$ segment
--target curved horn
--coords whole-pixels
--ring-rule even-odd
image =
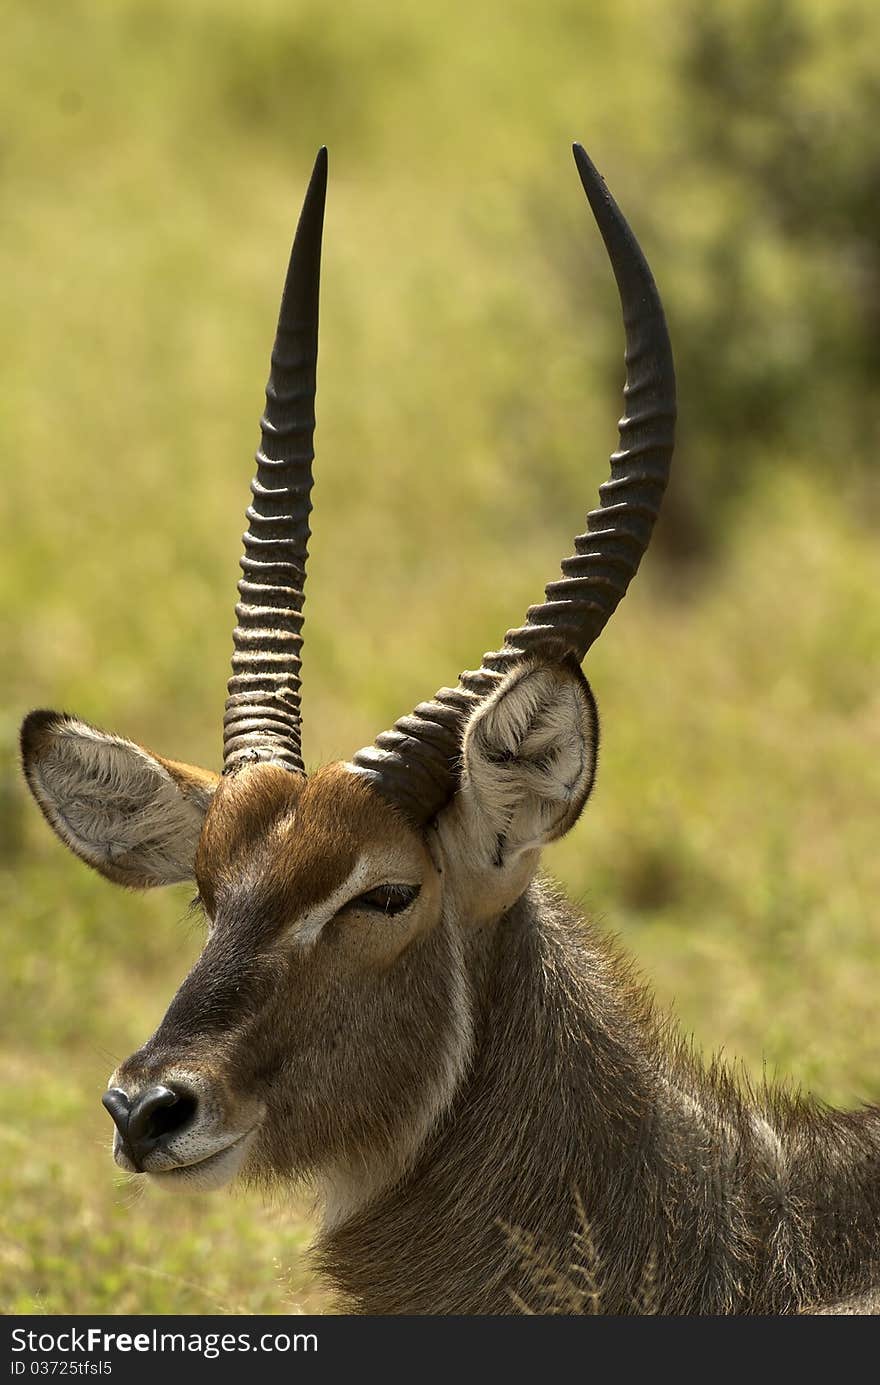
[[[236,607],[237,625],[233,633],[234,649],[224,720],[224,774],[246,761],[267,760],[303,773],[301,749],[300,682],[304,589],[311,500],[321,244],[327,180],[327,150],[318,153],[295,235],[280,311],[261,426],[261,445],[256,454],[257,467],[240,565],[244,575],[238,585],[241,601]]]
[[[545,602],[529,609],[524,626],[508,632],[502,650],[485,655],[479,671],[462,673],[457,689],[444,689],[355,755],[352,766],[369,777],[380,791],[416,822],[427,822],[449,798],[457,783],[456,770],[463,720],[509,668],[528,654],[553,661],[572,656],[580,663],[624,595],[648,545],[669,474],[676,414],[674,367],[662,306],[650,269],[629,226],[581,145],[573,146],[579,176],[607,249],[618,286],[625,324],[626,354],[625,416],[620,421],[620,447],[611,457],[611,478],[600,487],[600,508],[588,514],[586,532],[574,539],[575,554],[562,562],[562,578],[547,585]]]

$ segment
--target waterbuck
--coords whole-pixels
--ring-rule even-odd
[[[704,1066],[661,1018],[608,941],[581,920],[538,873],[541,848],[574,826],[593,788],[599,734],[596,707],[580,664],[622,598],[647,546],[668,477],[675,415],[674,366],[659,295],[636,239],[583,149],[575,145],[576,168],[617,277],[626,331],[626,413],[601,500],[558,578],[501,647],[348,760],[306,775],[301,751],[300,662],[313,448],[320,256],[328,161],[320,151],[299,221],[281,305],[248,520],[225,721],[223,775],[167,759],[68,715],[35,710],[22,726],[23,772],[44,815],[68,848],[115,883],[139,888],[195,879],[207,922],[207,944],[152,1037],[113,1073],[103,1100],[116,1125],[114,1155],[118,1166],[169,1190],[215,1189],[237,1176],[258,1184],[311,1180],[324,1209],[316,1259],[353,1311],[372,1313],[502,1313],[559,1308],[579,1271],[604,1312],[789,1313],[849,1298],[852,1310],[868,1311],[880,1256],[880,1109],[836,1112],[773,1090],[745,1092],[720,1065]]]

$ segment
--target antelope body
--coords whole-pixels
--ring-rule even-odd
[[[619,283],[627,338],[627,411],[610,479],[559,579],[499,650],[349,760],[305,775],[300,745],[299,676],[314,412],[320,251],[327,155],[319,153],[295,239],[278,325],[245,546],[221,775],[166,759],[68,715],[34,711],[22,726],[23,768],[38,804],[64,843],[113,882],[143,887],[194,878],[209,926],[205,948],[153,1036],[112,1075],[103,1100],[115,1122],[117,1164],[170,1190],[216,1188],[236,1177],[264,1184],[311,1179],[324,1206],[317,1260],[353,1310],[371,1313],[508,1313],[516,1310],[693,1313],[871,1312],[880,1259],[880,1111],[834,1112],[774,1090],[748,1091],[719,1066],[704,1067],[661,1018],[608,942],[581,921],[537,874],[541,848],[574,825],[592,789],[598,741],[598,714],[579,665],[625,591],[650,537],[669,469],[675,408],[672,358],[658,293],[634,236],[580,146],[575,160]]]

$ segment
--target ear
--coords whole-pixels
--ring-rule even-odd
[[[577,820],[593,786],[599,735],[597,708],[589,686],[578,665],[572,660],[559,664],[527,662],[514,669],[468,721],[463,740],[463,776],[460,796],[474,844],[495,868],[513,864],[515,858],[565,834]]]
[[[34,711],[24,720],[21,733],[22,764],[27,783],[45,817],[62,841],[79,857],[114,883],[135,887],[163,885],[193,878],[193,863],[204,816],[219,777],[208,771],[158,757],[134,743],[104,732],[73,717],[52,711]]]

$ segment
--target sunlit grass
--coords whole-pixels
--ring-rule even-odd
[[[561,4],[552,32],[525,3],[394,14],[386,3],[334,15],[313,4],[49,5],[36,0],[8,18],[6,79],[0,97],[6,182],[0,245],[5,543],[0,559],[5,687],[0,717],[0,907],[3,927],[0,1305],[29,1312],[312,1312],[328,1304],[305,1264],[309,1208],[265,1208],[256,1196],[179,1201],[135,1196],[108,1159],[109,1121],[97,1102],[109,1070],[151,1031],[200,945],[185,891],[128,896],[88,872],[51,837],[17,779],[15,740],[20,716],[37,704],[64,707],[178,757],[217,765],[241,527],[278,291],[302,188],[318,143],[332,145],[322,315],[317,476],[306,624],[305,753],[313,763],[346,754],[481,656],[538,596],[583,520],[613,443],[620,336],[613,287],[569,164],[569,139],[590,141],[635,220],[664,209],[672,29],[656,26],[649,53],[625,40],[652,6]],[[574,896],[618,933],[700,1044],[785,1073],[828,1100],[857,1103],[880,1092],[875,1046],[880,858],[875,841],[880,779],[880,555],[830,482],[802,480],[792,457],[769,459],[758,500],[732,523],[725,562],[670,575],[653,554],[588,664],[604,726],[598,790],[580,826],[546,861]],[[686,285],[686,268],[669,262],[666,276]]]

